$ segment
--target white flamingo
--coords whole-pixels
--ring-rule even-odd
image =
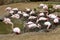
[[[51,25],[52,24],[48,21],[44,22],[44,25],[48,26],[47,27],[47,29],[49,29]]]
[[[53,19],[57,18],[57,15],[53,14],[49,14],[48,17]]]
[[[8,7],[5,9],[8,13],[12,8],[11,7]]]
[[[42,20],[44,20],[44,21],[49,19],[44,17],[39,17],[41,18],[37,19],[36,23],[37,23]]]
[[[33,16],[29,16],[28,20],[29,19],[34,19],[38,17]]]
[[[44,15],[43,11],[42,13],[39,13],[38,16],[44,16]]]
[[[48,10],[48,6],[46,5],[44,6],[43,7],[44,10]]]
[[[18,12],[18,8],[15,8],[11,9],[15,11],[16,9]]]
[[[13,26],[11,28],[13,29],[14,24],[10,21],[12,20],[8,18],[4,18],[3,22],[6,24],[11,24]]]
[[[41,3],[39,6],[40,7],[44,8],[42,7],[46,5]]]
[[[28,8],[24,8],[27,10],[25,11],[30,11],[30,9]]]
[[[53,5],[53,8],[56,9],[60,9],[60,5]]]
[[[23,12],[23,17],[28,17],[30,15],[25,12]]]
[[[15,27],[14,29],[13,27],[13,32],[17,34],[20,34],[21,33],[21,29],[19,27]]]
[[[20,18],[20,15],[19,14],[15,14],[10,17],[18,19]]]
[[[59,19],[57,18],[56,18],[52,21],[55,23],[59,23]]]

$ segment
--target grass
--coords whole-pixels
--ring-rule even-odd
[[[0,22],[0,34],[5,33],[3,34],[9,33],[11,29],[11,25],[7,25],[4,23]]]

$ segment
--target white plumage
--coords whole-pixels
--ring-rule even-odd
[[[48,9],[48,6],[45,4],[40,4],[39,7],[42,7],[44,9]]]
[[[32,16],[31,16],[27,19],[34,19],[38,17]]]
[[[13,8],[10,7],[7,7],[5,10],[9,11]]]
[[[47,30],[51,27],[51,23],[49,21],[45,21],[47,22],[43,22],[45,23],[43,24],[47,26]]]
[[[21,33],[21,32],[20,28],[16,27],[14,29],[13,27],[13,32],[16,33]]]
[[[45,6],[45,4],[40,4],[39,7],[41,7]]]
[[[44,16],[44,13],[40,13],[39,16]]]
[[[43,21],[48,20],[48,18],[42,17],[41,17],[35,22],[37,23],[42,20],[45,20]]]
[[[57,19],[56,17],[53,21],[54,23],[58,23],[59,21],[58,17]]]
[[[23,16],[26,17],[30,15],[25,12],[23,12]]]
[[[30,21],[27,23],[29,25],[34,23]]]
[[[53,19],[56,18],[57,18],[57,16],[53,14],[49,14],[48,17]]]
[[[53,5],[53,8],[56,9],[60,9],[60,5]]]
[[[15,12],[12,10],[8,13],[13,14]]]
[[[20,18],[19,14],[15,14],[10,17],[18,19]]]
[[[52,24],[48,21],[43,24],[49,26]]]
[[[22,12],[20,11],[18,11],[18,14],[22,14]]]
[[[38,28],[42,26],[40,25],[39,23],[37,26]]]
[[[49,18],[41,17],[37,20],[47,20]]]
[[[30,11],[30,9],[28,8],[26,8],[26,11]]]
[[[42,7],[44,8],[42,9],[48,9],[48,6],[46,5]]]
[[[33,14],[35,14],[35,11],[33,9],[30,13],[30,15]]]
[[[18,10],[18,8],[14,8],[11,10]]]
[[[33,26],[33,28],[37,27],[37,25],[33,23],[33,24],[28,25],[28,28],[32,28]]]
[[[12,24],[11,20],[8,18],[4,18],[3,22],[7,24]]]

